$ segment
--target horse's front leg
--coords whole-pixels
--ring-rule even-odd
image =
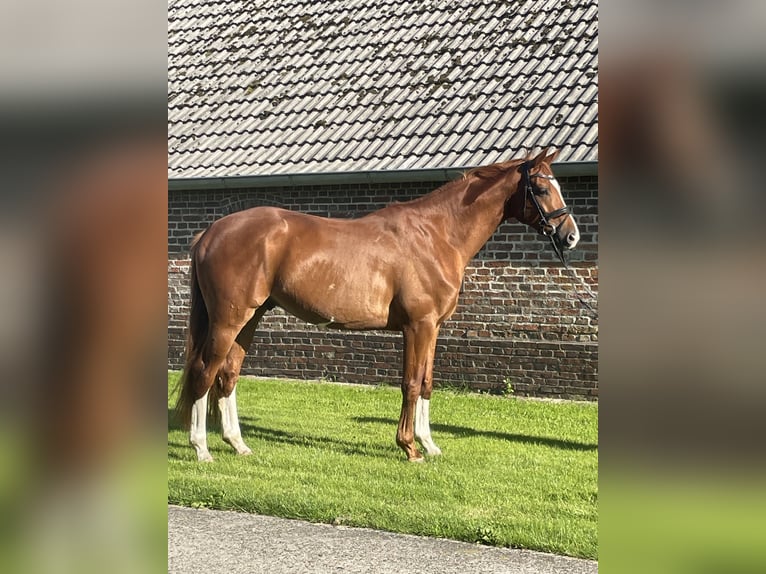
[[[430,414],[430,399],[425,399],[421,396],[417,400],[415,419],[415,437],[421,444],[428,455],[434,456],[442,454],[440,449],[434,442],[431,435],[429,418]]]
[[[420,323],[412,327],[406,327],[404,331],[404,359],[402,389],[402,406],[396,438],[396,442],[404,451],[409,461],[421,463],[424,459],[422,454],[415,445],[415,431],[416,411],[423,384],[430,369],[429,365],[429,355],[432,360],[437,332],[436,327],[428,323]]]
[[[420,394],[417,400],[415,415],[415,437],[423,447],[428,455],[432,456],[441,455],[441,450],[434,442],[431,436],[430,423],[430,401],[433,385],[433,366],[438,330],[433,336],[428,352],[426,363],[425,374]]]

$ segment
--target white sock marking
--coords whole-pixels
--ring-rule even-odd
[[[239,424],[236,401],[236,386],[229,397],[223,397],[219,399],[218,405],[221,412],[222,429],[223,439],[227,442],[236,450],[238,454],[245,455],[251,454],[252,452],[243,441]]]
[[[196,401],[193,406],[191,416],[190,443],[196,450],[198,461],[208,462],[213,460],[208,450],[206,439],[206,421],[208,393],[206,391],[205,395]]]
[[[442,452],[432,439],[431,435],[429,418],[430,416],[430,400],[423,399],[419,397],[416,404],[415,421],[415,436],[429,455],[438,455]]]

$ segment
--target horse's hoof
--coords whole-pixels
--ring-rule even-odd
[[[422,455],[418,453],[418,456],[412,457],[413,458],[408,458],[408,462],[415,463],[424,463],[425,459]]]
[[[249,456],[253,454],[252,450],[248,448],[245,448],[247,449],[237,451],[237,454],[240,456]]]
[[[204,453],[206,454],[199,455],[198,458],[198,462],[206,462],[204,463],[212,462],[214,461],[213,457],[208,453]]]
[[[426,455],[431,456],[438,456],[442,454],[442,453],[441,449],[432,442],[425,447],[426,453]]]

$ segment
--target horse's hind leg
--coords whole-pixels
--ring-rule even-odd
[[[208,391],[206,391],[202,397],[194,402],[191,413],[191,420],[189,440],[190,444],[194,447],[197,455],[198,461],[205,462],[211,462],[213,459],[208,450],[206,436],[206,419],[207,411]]]
[[[225,362],[229,352],[241,328],[252,316],[251,310],[237,327],[228,326],[212,323],[198,364],[194,365],[194,390],[195,396],[199,397],[194,403],[192,409],[190,436],[190,443],[195,448],[199,461],[213,461],[212,457],[208,450],[206,436],[206,421],[208,397],[209,392]]]
[[[242,328],[228,354],[221,372],[221,395],[217,402],[220,410],[223,440],[228,443],[241,455],[248,455],[253,453],[242,439],[237,410],[236,397],[236,387],[242,364],[252,340],[256,328],[266,309],[262,307],[256,310],[254,317]]]

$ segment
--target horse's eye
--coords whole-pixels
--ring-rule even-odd
[[[533,190],[535,194],[539,196],[544,195],[548,195],[549,192],[548,189],[535,186]]]

